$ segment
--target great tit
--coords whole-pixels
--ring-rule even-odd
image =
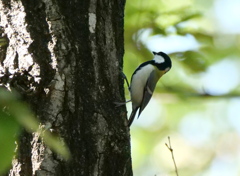
[[[166,73],[171,69],[172,65],[171,60],[169,56],[163,52],[153,52],[154,56],[153,60],[147,61],[141,64],[134,72],[131,78],[131,82],[129,88],[131,97],[132,105],[132,111],[128,121],[128,126],[130,127],[135,117],[137,111],[139,108],[139,111],[138,118],[142,112],[147,105],[151,98],[158,80]]]

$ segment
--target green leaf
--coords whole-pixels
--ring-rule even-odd
[[[15,119],[11,116],[1,111],[0,112],[0,155],[0,175],[4,173],[11,165],[11,162],[15,153],[16,143],[17,138],[20,131],[20,126]]]
[[[40,133],[41,137],[48,147],[49,147],[54,151],[61,155],[65,160],[69,159],[70,155],[70,153],[68,149],[62,140],[58,137],[54,137],[48,130],[49,129],[42,129],[42,125],[40,125],[40,123],[33,114],[25,103],[18,101],[17,98],[18,97],[15,93],[11,93],[6,91],[2,89],[0,89],[0,98],[1,96],[0,103],[0,109],[7,107],[8,111],[12,116],[12,121],[9,122],[9,124],[13,124],[12,127],[13,129],[10,128],[12,131],[16,125],[24,128],[31,133],[36,132]],[[9,155],[9,157],[11,157],[12,158],[13,157]]]

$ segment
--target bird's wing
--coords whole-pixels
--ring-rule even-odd
[[[158,73],[154,70],[153,70],[150,75],[145,86],[144,90],[143,97],[139,112],[138,117],[139,117],[141,113],[147,105],[151,98],[155,88],[157,82],[160,77]]]

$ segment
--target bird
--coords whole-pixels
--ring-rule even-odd
[[[172,65],[172,63],[170,58],[166,53],[159,51],[161,52],[154,52],[155,51],[152,52],[154,56],[152,60],[147,61],[138,66],[137,68],[132,75],[130,84],[129,88],[132,105],[132,111],[128,121],[128,127],[130,127],[135,117],[138,110],[139,110],[138,117],[138,119],[142,112],[149,102],[152,96],[157,83],[159,79],[171,69]]]

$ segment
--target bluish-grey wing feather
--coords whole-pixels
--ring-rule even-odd
[[[156,86],[156,84],[159,78],[158,74],[154,71],[156,70],[152,71],[147,81],[146,85],[144,89],[143,98],[139,112],[138,118],[139,117],[141,113],[147,105],[149,102],[151,98],[153,93]]]

